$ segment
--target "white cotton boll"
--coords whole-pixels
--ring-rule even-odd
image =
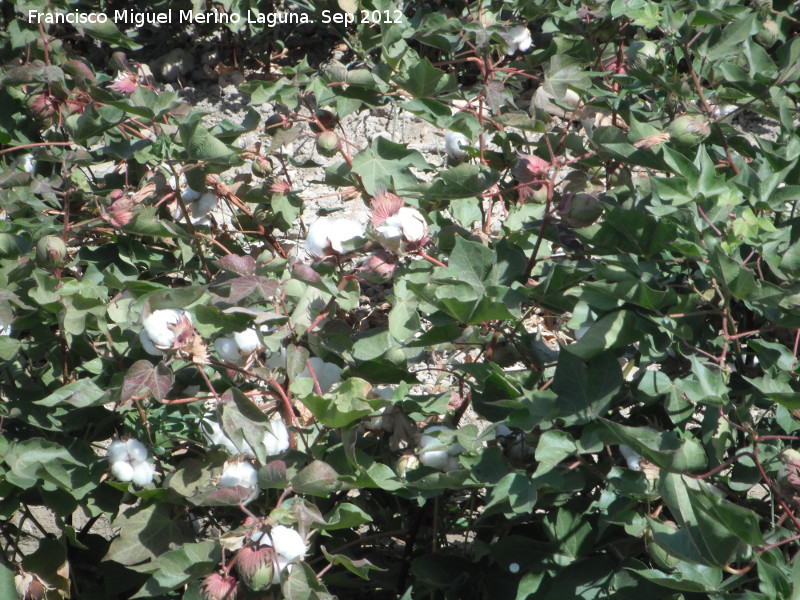
[[[126,448],[128,456],[132,462],[142,462],[146,460],[148,455],[146,447],[138,441],[134,439],[131,439],[126,442]]]
[[[33,173],[35,168],[35,160],[33,154],[27,153],[21,156],[18,163],[21,167],[26,173]]]
[[[153,343],[151,339],[146,330],[142,330],[139,334],[140,341],[144,349],[148,354],[161,357],[163,355],[162,351],[157,348]]]
[[[292,562],[301,558],[306,554],[307,548],[301,535],[293,529],[282,525],[276,525],[271,530],[270,535],[273,547],[278,555],[282,556],[288,562]]]
[[[170,309],[161,309],[151,313],[143,322],[144,328],[151,342],[157,347],[171,348],[177,337],[177,332],[172,328],[176,325],[185,317],[191,324],[191,318],[189,314],[182,310]]]
[[[202,432],[207,441],[213,445],[223,446],[229,454],[234,456],[239,454],[239,450],[230,438],[227,437],[219,424],[212,420],[208,419],[203,419],[201,423]]]
[[[508,568],[511,573],[514,574],[518,573],[520,570],[520,565],[517,563],[511,563]]]
[[[447,131],[444,136],[446,153],[450,159],[460,159],[465,157],[467,153],[463,148],[470,145],[468,138],[463,134],[451,131]]]
[[[447,450],[432,450],[432,451],[419,452],[419,460],[422,465],[444,471],[448,471],[451,463],[450,459],[453,458],[448,452]]]
[[[384,431],[383,415],[386,409],[385,407],[379,411],[378,415],[371,418],[363,423],[364,428],[371,431]]]
[[[307,252],[312,255],[320,258],[325,256],[330,247],[329,237],[332,227],[332,220],[324,217],[318,219],[311,224],[308,229],[305,245]]]
[[[121,461],[128,461],[128,453],[126,443],[120,440],[115,440],[109,444],[106,454],[106,457],[111,464]]]
[[[210,192],[206,192],[200,196],[197,200],[193,202],[191,209],[193,224],[195,220],[201,221],[212,211],[216,208],[218,200],[216,195]]]
[[[428,227],[424,217],[418,210],[410,207],[401,207],[396,215],[399,219],[403,236],[407,242],[418,242],[426,236],[428,231]]]
[[[403,241],[403,230],[399,219],[396,214],[389,217],[379,226],[374,228],[376,241],[387,250],[398,252],[402,245]]]
[[[531,34],[526,26],[515,26],[508,31],[504,36],[508,45],[507,54],[510,56],[519,51],[525,52],[530,49],[532,42]]]
[[[249,355],[256,351],[262,347],[257,332],[253,329],[248,329],[244,331],[235,333],[234,332],[233,337],[241,353]]]
[[[359,222],[349,219],[331,219],[323,217],[313,222],[309,227],[305,245],[307,252],[312,255],[319,258],[333,254],[344,254],[352,248],[344,248],[345,244],[359,238],[366,238],[365,227]]]
[[[243,363],[243,358],[239,351],[239,347],[234,338],[233,335],[217,338],[214,343],[214,348],[217,354],[225,361],[235,364]]]
[[[310,357],[308,362],[313,370],[322,394],[324,394],[331,390],[333,386],[341,381],[341,368],[335,364],[325,362],[318,357]],[[298,377],[311,377],[311,373],[307,365]]]
[[[132,482],[139,487],[143,487],[152,483],[155,471],[155,466],[153,463],[145,462],[139,462],[134,465],[133,468]]]
[[[248,462],[244,461],[242,462],[228,462],[224,468],[218,484],[224,487],[236,487],[255,488],[257,485],[257,470]]]
[[[422,451],[429,447],[438,446],[440,442],[437,436],[428,435],[431,433],[446,431],[454,431],[450,428],[442,425],[434,425],[426,429],[424,434],[420,436],[419,446]],[[465,449],[457,442],[453,442],[447,451],[449,454],[454,455],[460,453]]]
[[[264,433],[263,438],[263,442],[267,456],[276,456],[286,451],[289,447],[290,443],[288,430],[283,421],[279,418],[274,418],[270,423]]]
[[[111,472],[116,478],[118,480],[122,482],[131,482],[134,476],[134,467],[128,462],[123,460],[123,461],[114,462],[111,466]]]
[[[642,457],[631,448],[626,445],[619,445],[619,450],[626,462],[629,469],[637,471],[641,470],[641,459]]]

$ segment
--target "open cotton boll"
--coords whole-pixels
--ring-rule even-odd
[[[419,457],[420,464],[443,471],[447,471],[450,464],[451,455],[445,450],[434,450],[430,451],[420,452]]]
[[[120,482],[131,482],[134,476],[134,466],[125,460],[121,460],[113,463],[111,466],[111,472]]]
[[[248,329],[244,331],[233,333],[234,339],[242,354],[249,355],[256,351],[262,347],[259,337],[255,329]]]
[[[234,338],[233,335],[217,338],[214,343],[214,348],[216,352],[223,360],[235,364],[243,363],[243,358],[240,352],[239,347]]]
[[[324,394],[331,390],[333,386],[341,381],[341,368],[337,365],[332,363],[328,363],[317,357],[310,357],[308,362],[313,370],[322,394]],[[298,377],[311,377],[311,373],[307,365]]]
[[[307,550],[305,542],[300,534],[293,529],[282,525],[277,525],[272,528],[270,534],[272,545],[277,554],[285,558],[288,562],[292,562],[301,558],[306,554]]]
[[[637,471],[641,470],[641,459],[642,457],[631,448],[626,445],[619,445],[619,450],[626,462],[629,469]]]
[[[447,131],[444,136],[446,153],[449,158],[454,159],[460,159],[465,157],[467,153],[463,148],[470,145],[468,138],[463,134],[451,131]]]
[[[155,471],[155,466],[153,463],[145,462],[139,462],[133,465],[133,469],[132,482],[139,487],[143,487],[152,483]]]
[[[172,348],[179,336],[179,325],[183,322],[191,326],[191,319],[190,314],[182,310],[172,309],[161,309],[153,312],[144,319],[143,325],[149,339],[156,348]]]
[[[227,437],[218,423],[208,418],[204,418],[201,423],[202,432],[207,441],[213,445],[223,446],[228,453],[234,456],[240,453],[238,449],[231,439]]]
[[[427,428],[420,438],[419,447],[421,451],[425,451],[426,448],[439,445],[440,443],[439,437],[428,434],[444,431],[452,432],[453,430],[449,427],[441,425],[435,425]],[[452,455],[458,454],[464,450],[463,446],[457,442],[454,441],[446,452]]]
[[[146,447],[138,441],[134,439],[131,439],[126,442],[126,449],[129,459],[133,462],[142,462],[146,460],[148,455]]]
[[[257,471],[248,461],[229,461],[225,466],[219,481],[219,485],[225,487],[236,487],[255,488],[257,485]]]
[[[444,471],[453,470],[459,468],[457,455],[465,449],[457,442],[453,442],[449,448],[440,448],[428,450],[427,448],[435,448],[441,445],[441,441],[435,436],[429,434],[442,431],[453,431],[450,427],[435,425],[428,428],[424,434],[420,436],[418,454],[420,463],[424,465]]]
[[[289,448],[290,442],[288,429],[279,416],[277,418],[273,418],[265,431],[263,437],[263,442],[267,456],[275,456],[284,452]]]
[[[148,354],[156,356],[163,356],[163,352],[156,347],[150,337],[146,330],[141,330],[139,334],[140,341],[144,349]]]
[[[109,445],[106,453],[106,457],[111,464],[121,461],[128,461],[128,452],[126,443],[121,440],[114,440]]]
[[[400,247],[402,241],[413,243],[421,241],[428,233],[427,223],[423,215],[416,209],[404,206],[395,214],[388,217],[376,230],[379,243],[388,249],[395,250]]]
[[[507,45],[508,43],[507,55],[511,56],[518,51],[525,52],[530,49],[532,42],[531,34],[527,27],[519,25],[512,28],[504,35]]]
[[[309,226],[305,246],[308,253],[318,258],[333,255],[341,255],[353,250],[354,247],[345,247],[348,243],[352,246],[365,237],[365,227],[359,222],[349,219],[330,219],[322,216]]]

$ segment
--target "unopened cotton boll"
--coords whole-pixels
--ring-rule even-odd
[[[145,462],[138,462],[133,465],[133,469],[132,482],[139,487],[143,487],[152,483],[155,471],[155,467],[153,463]]]
[[[465,157],[468,154],[464,148],[470,145],[468,138],[463,134],[457,132],[449,131],[444,135],[446,153],[449,158],[458,160]]]
[[[305,245],[307,252],[318,258],[334,255],[341,255],[353,250],[365,236],[365,227],[358,222],[350,219],[331,219],[323,217],[313,222],[309,227]]]
[[[111,472],[120,482],[129,482],[133,480],[134,474],[134,466],[130,463],[124,460],[115,462],[111,466]]]
[[[626,445],[619,445],[619,450],[626,462],[629,469],[637,471],[641,470],[641,459],[642,457],[631,448]]]
[[[527,27],[522,25],[511,28],[504,37],[508,45],[507,55],[511,56],[518,51],[525,52],[530,49],[532,42],[531,34]]]

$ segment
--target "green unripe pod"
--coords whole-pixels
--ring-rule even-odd
[[[36,259],[38,264],[43,267],[57,267],[64,266],[68,260],[68,252],[65,242],[59,237],[51,235],[43,237],[39,240],[36,246]]]
[[[710,133],[710,127],[706,118],[700,115],[682,115],[674,120],[669,126],[668,131],[671,140],[679,145],[686,146],[694,146],[707,138]]]
[[[256,176],[261,178],[268,177],[272,172],[272,165],[270,161],[266,158],[262,156],[258,156],[251,162],[251,172]]]
[[[564,194],[558,209],[558,213],[565,224],[574,228],[580,228],[589,226],[597,220],[603,213],[603,205],[594,195],[586,193],[577,193],[575,194]]]
[[[265,133],[269,135],[274,135],[279,130],[287,129],[289,125],[282,114],[275,113],[271,115],[266,119],[264,127]]]
[[[340,150],[340,142],[336,133],[332,131],[325,131],[317,135],[316,142],[316,147],[318,152],[322,155],[328,157],[334,156]]]
[[[756,42],[766,48],[771,48],[778,40],[780,33],[778,24],[773,20],[767,18],[762,24],[755,37]]]

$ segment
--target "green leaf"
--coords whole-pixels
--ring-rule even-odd
[[[292,488],[299,492],[311,495],[324,497],[337,490],[341,487],[341,483],[338,479],[338,474],[336,470],[326,463],[319,460],[314,460],[297,474],[291,481]]]
[[[456,85],[456,78],[451,74],[446,74],[442,71],[434,67],[426,57],[424,59],[417,61],[408,69],[397,76],[396,79],[399,86],[407,91],[415,97],[429,97],[453,89]]]
[[[242,161],[236,152],[211,134],[201,120],[196,120],[191,122],[182,124],[179,127],[181,141],[186,149],[188,158],[192,160],[199,160],[213,164],[226,165],[241,164]]]
[[[370,147],[359,152],[353,159],[353,171],[360,176],[369,194],[374,195],[381,189],[403,189],[417,182],[409,170],[411,166],[423,170],[431,168],[421,154],[415,150],[408,149],[405,145],[395,143],[381,136],[377,136],[373,141]]]
[[[631,310],[620,310],[606,314],[592,324],[579,340],[569,346],[569,351],[577,356],[587,360],[595,357],[608,350],[625,347],[636,341],[640,340],[647,327],[647,322]]]
[[[36,401],[36,404],[47,407],[52,407],[62,404],[73,406],[76,408],[83,408],[102,405],[106,403],[110,394],[109,390],[104,391],[90,379],[84,378],[70,383],[43,399]]]
[[[217,563],[220,547],[219,541],[205,541],[185,544],[180,547],[160,555],[157,560],[136,569],[152,571],[151,577],[132,598],[148,598],[162,595],[183,585],[191,579],[208,574]]]
[[[364,580],[369,580],[369,570],[385,571],[386,570],[375,566],[366,559],[360,559],[356,560],[341,554],[333,555],[327,552],[325,546],[321,546],[322,553],[329,562],[334,565],[342,565],[348,570]]]
[[[313,394],[301,399],[303,403],[320,422],[330,427],[343,427],[371,413],[381,404],[380,400],[367,400],[367,396],[372,386],[363,379],[350,377],[324,398]]]
[[[349,502],[343,502],[334,507],[325,517],[326,524],[321,528],[326,530],[347,529],[353,528],[373,521],[372,517],[359,507]]]
[[[587,362],[572,353],[570,347],[560,351],[552,388],[558,396],[559,416],[575,419],[578,424],[585,423],[604,414],[614,397],[620,390],[623,382],[621,369],[613,353],[607,352],[599,355]]]
[[[194,540],[194,534],[189,523],[174,513],[167,504],[152,504],[151,505],[130,508],[116,518],[112,526],[120,531],[119,536],[112,541],[105,559],[112,560],[124,565],[134,565],[145,561],[154,560],[171,549]]]
[[[689,472],[701,470],[707,466],[707,459],[702,446],[692,438],[680,439],[674,431],[656,431],[648,427],[629,427],[601,418],[600,422],[607,431],[601,436],[607,444],[623,444],[629,446],[639,454],[657,466],[668,471],[681,472]]]

